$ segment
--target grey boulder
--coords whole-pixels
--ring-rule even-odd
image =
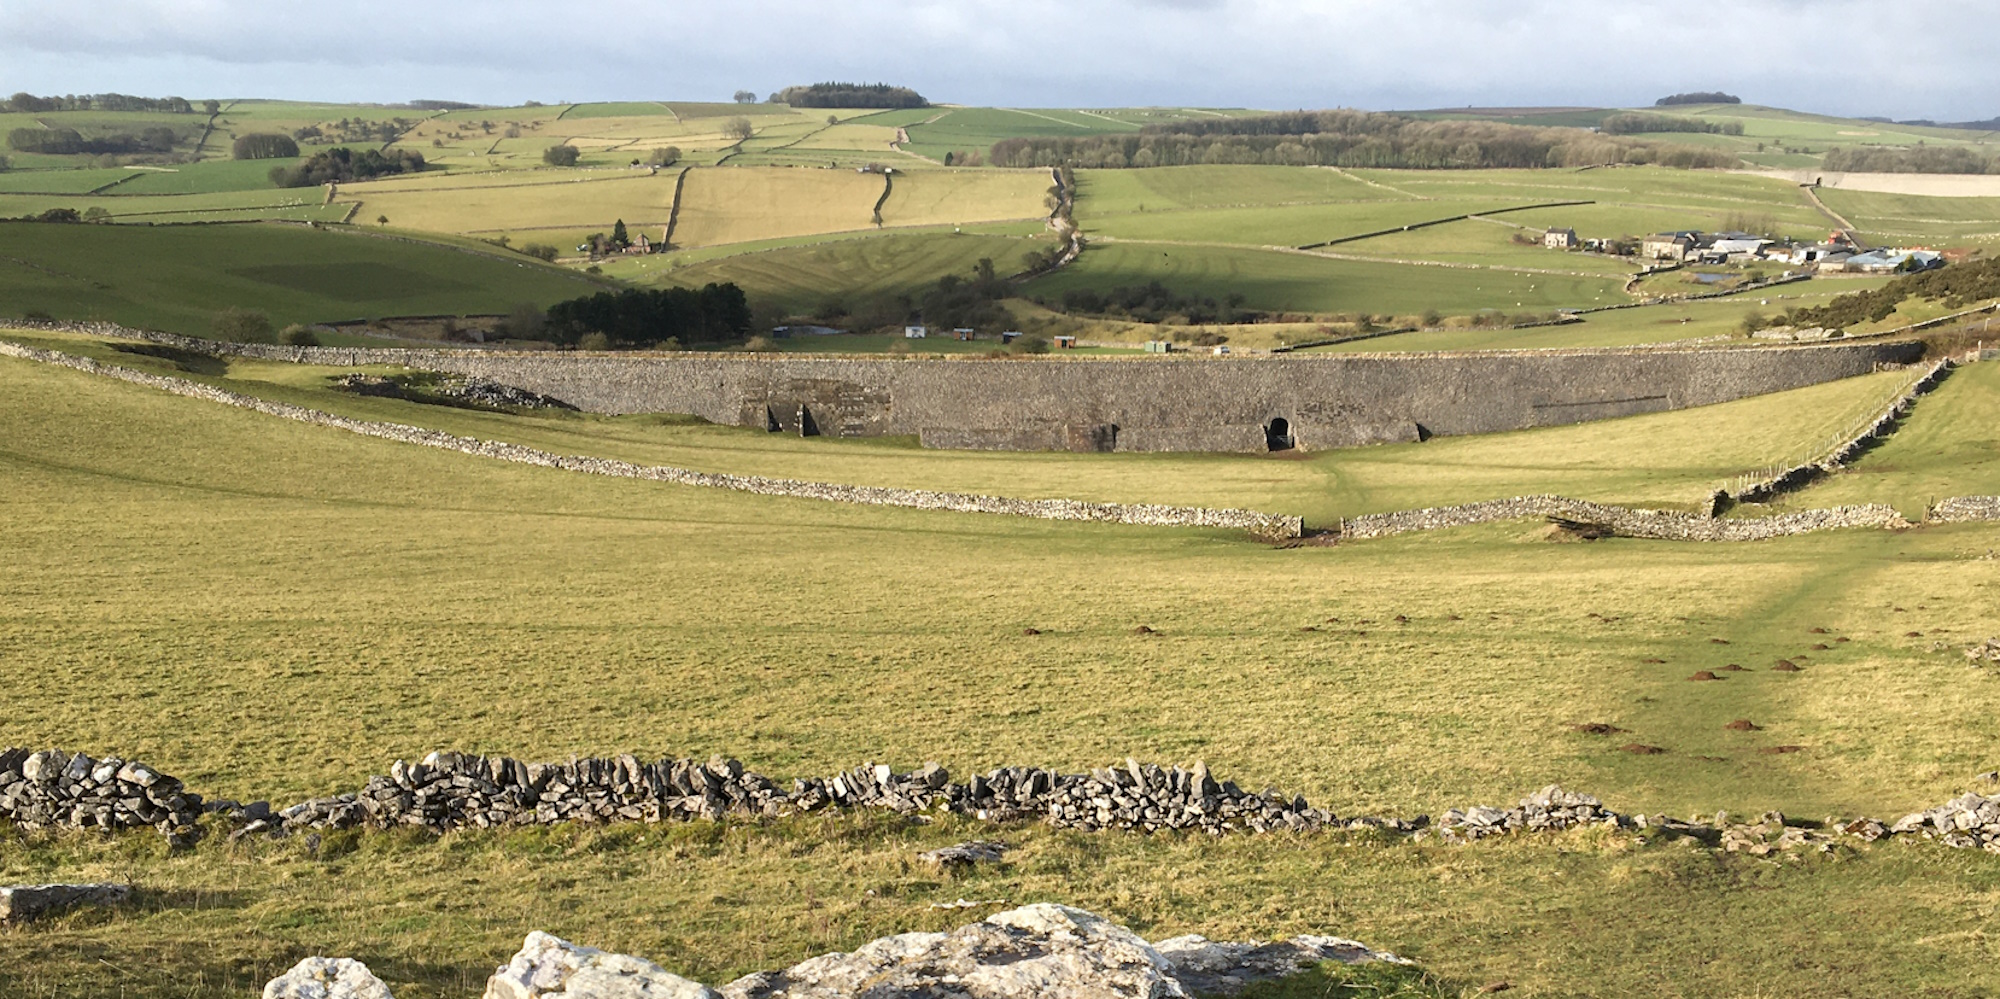
[[[528,935],[521,949],[489,978],[483,999],[716,999],[716,993],[705,986],[673,974],[644,959],[577,945],[537,930]]]
[[[361,961],[345,958],[307,957],[281,976],[268,982],[263,991],[263,999],[393,999],[391,992]]]

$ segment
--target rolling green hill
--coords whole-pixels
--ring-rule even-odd
[[[0,315],[43,313],[60,319],[95,320],[208,336],[216,313],[228,306],[265,311],[277,326],[391,316],[502,313],[521,300],[546,304],[592,292],[595,286],[582,276],[501,251],[481,252],[409,239],[323,231],[277,224],[157,227],[70,225],[0,222]]]

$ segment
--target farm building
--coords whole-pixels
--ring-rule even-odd
[[[1705,262],[1722,262],[1732,260],[1745,260],[1761,256],[1765,247],[1773,245],[1775,241],[1743,233],[1731,233],[1717,234],[1700,242],[1699,258]]]
[[[959,327],[954,329],[953,333],[956,339],[960,341],[971,341],[976,339],[976,331],[972,328]]]
[[[1581,243],[1575,230],[1571,228],[1552,228],[1545,231],[1544,244],[1545,248],[1569,250],[1577,248]]]
[[[1684,261],[1696,247],[1698,232],[1675,232],[1650,235],[1641,240],[1640,255],[1646,259],[1653,260]]]
[[[1928,269],[1943,266],[1943,256],[1933,251],[1919,250],[1877,250],[1852,255],[1841,260],[1821,262],[1821,271],[1866,274],[1886,274]]]
[[[923,339],[927,338],[928,332],[927,327],[922,325],[909,325],[904,327],[903,335],[907,339]]]

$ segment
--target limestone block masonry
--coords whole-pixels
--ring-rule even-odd
[[[358,420],[290,404],[261,399],[178,378],[156,375],[0,340],[0,355],[48,363],[196,398],[358,434],[490,458],[595,475],[640,479],[766,495],[866,505],[1015,516],[1049,520],[1242,530],[1256,536],[1279,540],[1299,538],[1303,533],[1303,518],[1246,510],[1096,502],[1068,499],[1026,499],[704,472],[665,466],[651,466],[610,459],[557,454],[514,444],[464,437],[404,424]]]
[[[835,436],[913,435],[929,446],[972,449],[1115,451],[1256,451],[1265,449],[1267,428],[1280,419],[1300,447],[1318,449],[1558,425],[1713,404],[1870,373],[1880,365],[1914,363],[1925,350],[1915,342],[1737,348],[1655,348],[1250,358],[856,358],[690,353],[617,354],[241,345],[107,327],[91,331],[138,337],[191,350],[331,365],[390,364],[480,377],[540,393],[595,413],[686,413],[720,424]]]

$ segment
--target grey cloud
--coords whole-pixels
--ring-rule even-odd
[[[942,101],[1016,105],[1198,104],[1272,107],[1642,103],[1674,90],[1724,88],[1756,101],[1838,113],[1961,118],[2000,115],[2000,65],[1985,54],[1993,0],[1938,0],[1896,6],[1858,0],[1738,0],[1694,18],[1682,7],[1579,0],[1006,0],[657,2],[618,0],[559,5],[533,0],[350,0],[337,6],[246,0],[0,0],[0,90],[97,91],[396,100],[425,95],[487,101],[724,96],[743,86],[761,92],[809,79],[844,77],[907,83]]]

